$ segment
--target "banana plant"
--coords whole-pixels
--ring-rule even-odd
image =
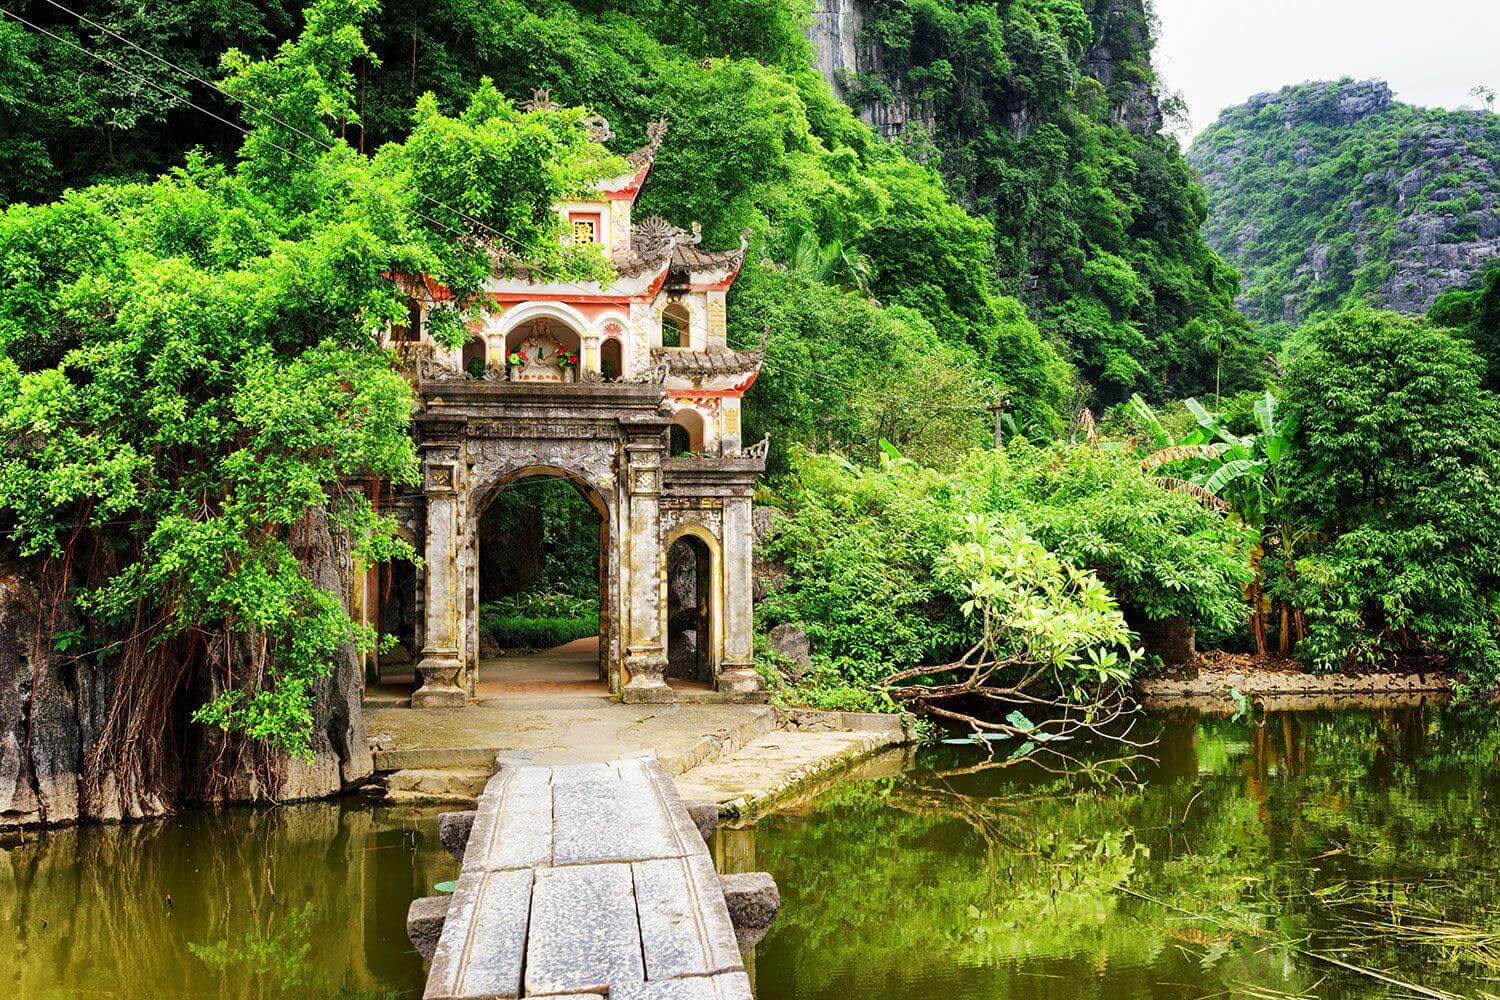
[[[1196,428],[1173,442],[1153,410],[1138,394],[1129,403],[1152,449],[1142,460],[1142,469],[1156,476],[1168,488],[1194,495],[1202,501],[1227,510],[1256,533],[1250,560],[1254,578],[1246,597],[1252,602],[1257,652],[1266,653],[1266,616],[1270,610],[1263,599],[1264,579],[1260,563],[1268,545],[1289,558],[1296,539],[1291,524],[1276,520],[1282,515],[1283,461],[1290,450],[1296,420],[1279,413],[1275,396],[1269,390],[1255,402],[1256,432],[1243,436],[1232,433],[1220,417],[1191,397],[1183,403],[1196,421]],[[1291,632],[1299,623],[1287,608],[1282,609],[1281,652],[1289,652]]]

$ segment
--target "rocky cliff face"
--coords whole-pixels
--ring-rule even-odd
[[[886,138],[897,138],[914,121],[931,133],[936,127],[933,105],[911,97],[904,76],[898,71],[888,68],[880,45],[865,33],[863,12],[868,0],[816,0],[808,36],[814,48],[816,66],[840,98],[855,106],[863,119]],[[864,81],[877,81],[882,87],[877,93],[862,85]]]
[[[1420,109],[1396,101],[1384,81],[1345,81],[1307,84],[1257,96],[1229,110],[1195,142],[1188,155],[1209,193],[1208,241],[1242,271],[1241,309],[1254,318],[1294,322],[1358,299],[1410,314],[1424,313],[1443,290],[1475,283],[1489,265],[1500,262],[1500,118],[1484,111]]]
[[[815,0],[808,37],[814,49],[816,66],[840,97],[856,107],[863,119],[887,138],[897,138],[914,122],[932,134],[939,126],[935,104],[914,95],[907,67],[893,64],[878,40],[865,30],[866,12],[877,0]],[[1082,72],[1100,82],[1110,95],[1112,120],[1140,135],[1155,134],[1163,125],[1159,100],[1147,75],[1137,72],[1139,53],[1150,51],[1149,23],[1144,0],[1084,0],[1083,7],[1092,24],[1092,41],[1080,64]],[[1023,101],[1006,108],[1007,126],[1015,133],[1028,131],[1037,116]]]

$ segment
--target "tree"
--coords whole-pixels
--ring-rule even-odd
[[[1440,295],[1427,316],[1435,324],[1449,329],[1466,341],[1486,364],[1485,387],[1491,391],[1500,391],[1500,267],[1492,267],[1486,274],[1478,289],[1452,289]]]
[[[1284,475],[1284,509],[1308,531],[1309,541],[1283,569],[1280,597],[1305,609],[1308,631],[1302,653],[1317,665],[1377,664],[1399,655],[1441,654],[1476,682],[1489,683],[1500,675],[1500,655],[1493,602],[1500,581],[1500,435],[1500,401],[1481,387],[1482,366],[1466,342],[1423,321],[1360,308],[1304,330],[1294,342],[1284,384],[1284,403],[1296,423]]]
[[[405,296],[391,275],[426,273],[455,292],[440,331],[459,332],[499,249],[531,256],[562,275],[605,275],[602,257],[563,253],[553,202],[624,165],[589,138],[582,109],[548,109],[524,115],[486,84],[455,119],[422,101],[409,139],[362,158],[337,133],[355,98],[350,67],[367,53],[359,28],[372,0],[320,0],[309,9],[304,34],[269,60],[229,53],[227,83],[254,124],[233,170],[197,155],[154,183],[100,183],[43,206],[13,206],[0,216],[0,522],[20,554],[44,561],[57,603],[74,598],[87,617],[81,659],[111,671],[102,736],[85,766],[92,794],[155,799],[175,773],[174,720],[187,713],[229,737],[208,784],[257,754],[306,752],[313,685],[347,643],[367,648],[376,638],[301,571],[295,538],[326,507],[367,563],[415,555],[349,479],[413,480],[410,385],[377,343],[381,328],[405,316]]]
[[[1232,433],[1219,414],[1209,412],[1194,398],[1183,402],[1197,423],[1189,433],[1172,442],[1156,413],[1138,394],[1131,399],[1132,414],[1147,433],[1149,450],[1140,461],[1143,470],[1159,476],[1168,487],[1212,502],[1220,499],[1251,532],[1249,540],[1251,580],[1247,593],[1258,656],[1267,654],[1267,617],[1272,610],[1265,602],[1265,558],[1267,551],[1289,559],[1300,532],[1284,517],[1284,463],[1290,451],[1295,422],[1283,414],[1273,393],[1269,389],[1254,401],[1255,433],[1244,435]],[[1300,634],[1300,619],[1288,605],[1281,606],[1280,652],[1289,653],[1294,630]]]

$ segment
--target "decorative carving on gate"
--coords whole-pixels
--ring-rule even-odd
[[[576,477],[593,488],[609,509],[614,509],[617,501],[618,480],[615,472],[618,443],[610,440],[584,439],[569,441],[496,438],[470,441],[468,451],[472,464],[471,479],[476,497],[487,494],[508,476],[533,468],[555,469]]]
[[[770,436],[768,431],[759,442],[743,448],[736,452],[726,453],[724,457],[728,458],[764,461],[768,457],[770,442]]]

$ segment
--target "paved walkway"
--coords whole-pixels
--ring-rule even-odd
[[[438,939],[425,994],[426,1000],[608,995],[613,1000],[753,1000],[722,886],[702,837],[656,758],[645,755],[586,765],[505,767],[488,783],[464,854],[462,869]]]
[[[608,697],[607,683],[598,674],[598,637],[587,637],[553,649],[526,654],[514,654],[482,660],[474,698],[479,704],[522,697],[587,698],[602,699]],[[408,704],[416,680],[410,667],[400,670],[382,671],[382,684],[368,687],[365,698],[367,705],[394,706]],[[669,678],[670,685],[684,700],[701,700],[712,696],[710,684]]]
[[[843,730],[849,720],[857,731],[779,731],[785,721],[769,706],[694,700],[692,690],[681,704],[628,706],[608,698],[596,672],[594,640],[583,640],[543,653],[484,662],[479,703],[464,707],[412,709],[395,683],[372,691],[365,703],[366,728],[375,749],[375,769],[383,775],[387,799],[394,802],[472,801],[481,794],[499,762],[555,766],[602,762],[644,752],[654,752],[665,771],[692,785],[694,799],[713,799],[727,815],[751,814],[790,790],[904,739],[900,731],[862,731],[861,716],[829,715],[831,729]]]

